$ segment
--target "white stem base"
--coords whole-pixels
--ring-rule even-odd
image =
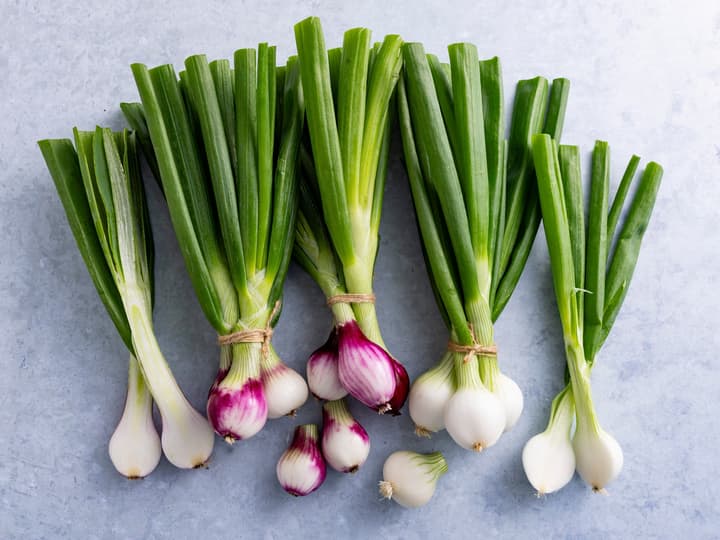
[[[119,473],[130,479],[142,478],[148,475],[155,469],[159,462],[162,454],[160,439],[152,418],[152,398],[140,371],[137,359],[131,355],[129,361],[128,390],[123,414],[110,440],[108,449],[111,461]]]

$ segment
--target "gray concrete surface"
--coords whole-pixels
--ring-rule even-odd
[[[566,2],[404,2],[194,2],[5,1],[0,9],[0,374],[0,538],[359,538],[712,538],[720,534],[718,467],[718,283],[720,264],[720,5],[711,1]],[[152,476],[138,483],[117,476],[107,456],[106,444],[121,411],[127,355],[90,282],[35,142],[39,138],[70,136],[72,126],[123,125],[117,103],[137,98],[129,63],[177,63],[193,52],[228,58],[235,49],[267,40],[278,44],[280,58],[294,51],[292,24],[310,14],[321,14],[329,43],[338,44],[344,29],[366,24],[379,36],[394,31],[444,56],[446,44],[466,39],[477,44],[482,57],[501,56],[509,101],[515,79],[537,75],[570,77],[572,85],[564,141],[583,145],[585,161],[596,137],[611,141],[615,183],[632,152],[664,164],[666,175],[627,302],[593,372],[596,402],[604,426],[615,434],[625,450],[625,468],[607,497],[593,495],[577,477],[562,492],[538,500],[524,477],[519,458],[524,441],[545,426],[550,399],[562,384],[563,355],[544,239],[540,234],[516,293],[496,327],[502,366],[523,388],[527,405],[518,426],[480,457],[457,448],[444,433],[430,440],[416,440],[408,416],[382,419],[354,403],[353,410],[372,436],[372,456],[357,476],[330,475],[321,490],[305,499],[290,498],[277,485],[273,469],[296,420],[275,420],[256,438],[230,448],[218,442],[209,470],[178,471],[164,460]],[[414,378],[438,358],[447,337],[433,299],[422,262],[408,190],[396,146],[388,182],[376,283],[381,322],[388,345]],[[160,195],[152,189],[151,202],[157,245],[157,335],[180,383],[194,404],[201,409],[217,363],[214,336],[196,303]],[[385,456],[398,448],[445,451],[450,467],[430,505],[416,512],[380,500],[375,489]],[[323,340],[331,323],[320,293],[298,267],[292,267],[286,289],[286,307],[274,341],[288,364],[302,370],[307,354]],[[319,421],[319,406],[311,401],[296,421]]]

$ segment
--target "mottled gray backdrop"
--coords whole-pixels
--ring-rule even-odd
[[[14,538],[322,538],[557,537],[580,538],[711,538],[719,534],[718,393],[720,222],[720,5],[711,1],[514,1],[235,2],[47,1],[4,0],[0,12],[0,376],[0,538]],[[192,52],[221,58],[265,40],[278,44],[280,59],[294,51],[293,23],[310,14],[321,14],[329,44],[338,44],[345,28],[366,24],[379,36],[394,31],[445,57],[445,45],[465,39],[477,44],[482,57],[501,56],[509,101],[515,80],[539,74],[573,80],[564,140],[582,145],[586,160],[596,137],[611,141],[615,184],[632,152],[664,164],[666,174],[629,296],[592,376],[601,423],[619,439],[625,452],[625,468],[607,497],[593,495],[577,477],[560,493],[538,500],[523,474],[519,458],[524,441],[545,426],[550,399],[561,386],[564,361],[544,238],[539,236],[516,294],[496,327],[502,366],[523,388],[527,407],[519,423],[497,446],[479,456],[457,448],[444,433],[430,440],[416,440],[408,417],[380,418],[353,403],[353,410],[372,436],[372,453],[365,467],[355,477],[330,473],[322,490],[304,499],[289,498],[276,484],[274,466],[296,421],[319,421],[319,405],[310,401],[297,418],[272,421],[256,438],[230,448],[218,441],[209,470],[179,471],[164,461],[148,479],[131,483],[116,475],[105,449],[122,407],[127,354],[97,296],[80,257],[35,142],[38,138],[70,136],[72,127],[123,126],[117,103],[138,98],[128,65],[132,62],[180,64]],[[388,182],[376,283],[380,320],[387,343],[414,378],[438,359],[447,338],[426,278],[396,140]],[[216,366],[215,338],[195,301],[165,209],[155,188],[149,191],[157,246],[157,338],[191,402],[201,409]],[[375,490],[385,456],[398,448],[445,451],[450,467],[430,505],[410,512],[380,499]],[[301,371],[309,352],[324,340],[331,321],[318,288],[295,266],[287,282],[285,310],[274,341],[287,363]]]

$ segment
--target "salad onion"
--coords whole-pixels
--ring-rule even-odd
[[[579,149],[574,146],[559,145],[547,135],[536,135],[532,142],[542,213],[552,270],[555,293],[562,326],[569,381],[553,402],[549,423],[545,432],[530,439],[523,452],[523,463],[527,477],[540,494],[561,489],[571,478],[575,467],[583,479],[597,491],[603,490],[620,472],[623,462],[622,450],[617,441],[600,426],[592,397],[590,375],[596,357],[612,327],[627,292],[660,185],[663,169],[652,161],[645,168],[624,219],[619,218],[639,162],[637,155],[631,158],[609,211],[608,203],[610,158],[608,143],[597,140],[593,153],[590,194],[587,213],[584,209]],[[612,242],[617,225],[621,227],[614,248]],[[576,430],[572,435],[573,418]]]
[[[370,449],[370,442],[368,434],[361,424],[354,419],[350,412],[344,399],[333,400],[323,404],[322,449],[323,456],[333,469],[345,473],[356,473],[367,459]]]
[[[422,454],[410,451],[398,451],[391,454],[386,460],[383,467],[383,480],[379,482],[379,491],[382,497],[394,500],[403,507],[414,508],[427,504],[434,494],[438,480],[447,472],[448,468],[447,462],[441,452]]]
[[[311,17],[295,25],[296,43],[307,107],[307,120],[311,150],[306,150],[301,157],[303,176],[295,241],[295,258],[318,284],[327,298],[335,320],[337,340],[324,345],[337,350],[337,375],[339,384],[359,401],[381,413],[398,414],[407,396],[409,381],[405,368],[389,354],[382,338],[376,313],[372,282],[378,247],[380,218],[388,159],[392,98],[401,66],[401,39],[395,35],[386,36],[382,42],[371,46],[371,31],[362,27],[345,32],[342,48],[327,51],[319,19]]]
[[[126,130],[117,133],[98,127],[94,132],[74,131],[75,145],[68,139],[39,141],[39,145],[56,186],[78,246],[95,285],[119,333],[130,352],[128,392],[123,416],[110,442],[109,453],[117,470],[128,477],[141,477],[151,473],[160,459],[160,446],[152,419],[152,397],[157,404],[162,420],[162,449],[170,462],[181,468],[201,467],[210,457],[213,447],[212,431],[206,420],[190,405],[177,384],[155,338],[152,321],[154,253],[148,213],[138,160],[135,134]]]
[[[291,414],[306,401],[308,390],[301,376],[281,362],[270,341],[280,310],[283,285],[291,255],[297,203],[296,163],[304,119],[304,104],[297,59],[291,56],[286,66],[276,67],[276,48],[261,43],[257,49],[236,50],[233,69],[227,60],[208,61],[204,55],[189,56],[179,78],[170,64],[150,69],[140,63],[132,66],[142,104],[123,107],[129,121],[140,130],[146,125],[174,227],[196,295],[207,318],[220,337],[220,368],[208,398],[207,414],[216,432],[229,442],[254,436],[270,418]]]
[[[459,445],[478,452],[492,445],[517,422],[523,407],[523,396],[517,384],[499,370],[492,328],[517,284],[538,229],[540,219],[530,148],[531,136],[542,131],[560,137],[569,87],[567,79],[556,79],[550,87],[543,77],[518,82],[509,137],[505,140],[502,80],[499,59],[479,60],[475,46],[463,42],[448,46],[450,65],[441,63],[436,56],[426,54],[421,44],[410,43],[403,45],[404,67],[398,94],[399,121],[407,170],[427,267],[438,304],[450,332],[449,346],[440,363],[415,381],[410,394],[410,411],[418,435],[428,436],[444,427]]]
[[[285,491],[294,496],[304,496],[310,494],[321,486],[326,476],[326,468],[325,461],[319,447],[319,437],[317,424],[304,424],[296,427],[290,446],[281,456],[276,467],[276,474],[279,482]]]

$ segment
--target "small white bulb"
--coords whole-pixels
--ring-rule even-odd
[[[443,455],[439,452],[428,454],[421,454],[409,451],[398,451],[390,455],[385,462],[383,468],[383,479],[379,484],[380,495],[388,499],[393,499],[399,504],[407,508],[416,508],[424,505],[433,497],[438,479],[447,472],[448,467]]]
[[[292,441],[289,447],[281,456],[276,467],[276,474],[279,482],[285,491],[294,496],[304,496],[316,490],[324,482],[326,475],[326,469],[325,462],[318,446],[318,433],[317,426],[313,424],[307,424],[296,427]]]
[[[308,395],[308,387],[303,378],[294,370],[280,363],[268,370],[263,370],[261,374],[268,411],[268,418],[279,418],[286,415],[294,416],[296,411],[306,402]]]
[[[333,329],[326,343],[311,354],[307,362],[306,372],[309,389],[314,396],[320,399],[331,401],[340,399],[347,395],[347,391],[342,385],[339,378],[338,367],[338,349],[336,331]]]
[[[522,392],[514,380],[504,374],[500,373],[495,377],[494,384],[494,390],[493,392],[500,401],[505,411],[505,426],[504,431],[506,432],[512,429],[517,422],[522,412],[524,404],[524,400]]]
[[[416,435],[429,437],[432,433],[437,432],[445,428],[444,415],[445,408],[455,389],[452,371],[452,355],[446,355],[438,366],[426,372],[416,379],[411,388],[408,399],[409,413],[415,425]]]
[[[557,491],[569,483],[574,474],[576,465],[575,456],[571,442],[566,430],[564,434],[559,430],[552,432],[550,427],[548,430],[533,437],[526,443],[523,449],[522,458],[523,467],[528,480],[540,496]]]
[[[332,468],[342,473],[354,473],[366,462],[370,449],[370,441],[366,430],[353,418],[343,400],[326,402],[323,407],[322,452],[325,459]]]
[[[143,478],[151,473],[159,463],[162,453],[160,438],[153,421],[152,414],[152,398],[141,373],[136,359],[131,355],[129,366],[128,388],[123,415],[110,440],[108,448],[110,459],[118,472],[129,479]]]
[[[444,418],[446,429],[455,442],[463,448],[479,452],[495,444],[502,434],[505,427],[506,419],[505,410],[497,397],[483,386],[462,388],[455,392],[448,402],[445,409]]]
[[[624,459],[621,447],[615,438],[598,426],[594,429],[589,426],[579,425],[573,440],[573,446],[575,453],[577,471],[586,483],[590,485],[594,491],[601,491],[618,476],[622,468]]]
[[[185,399],[172,405],[172,414],[165,414],[161,408],[162,426],[162,433],[161,440],[163,452],[168,460],[178,468],[198,468],[204,466],[212,454],[214,443],[214,431],[208,421],[193,408]]]

